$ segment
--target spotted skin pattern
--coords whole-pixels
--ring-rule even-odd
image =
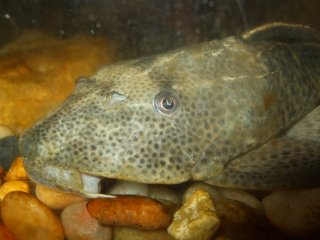
[[[89,79],[77,80],[75,92],[59,107],[24,133],[21,139],[21,150],[25,158],[25,165],[29,175],[33,180],[45,184],[78,191],[77,186],[71,186],[56,176],[52,177],[45,169],[49,166],[78,173],[148,183],[174,184],[190,180],[201,180],[216,179],[211,182],[216,185],[245,188],[272,188],[304,185],[304,179],[308,177],[308,171],[304,172],[304,161],[298,157],[294,161],[281,155],[276,158],[266,155],[264,161],[268,166],[264,167],[259,164],[261,157],[260,149],[271,144],[280,134],[287,132],[320,104],[320,36],[315,32],[306,26],[277,23],[256,28],[239,37],[233,37],[207,42],[158,55],[105,66]],[[172,93],[176,101],[173,111],[165,115],[153,104],[156,95],[163,92]],[[319,175],[319,151],[316,151],[317,157],[309,161]],[[313,144],[301,150],[301,157],[313,151]],[[266,177],[271,173],[286,176],[281,179]],[[300,180],[289,173],[296,166]],[[277,169],[278,160],[289,166]],[[246,170],[241,173],[235,170],[241,166]],[[303,42],[298,34],[303,32]],[[315,126],[319,134],[319,123]],[[316,135],[318,143],[320,134]],[[292,142],[294,146],[301,144]],[[290,36],[289,40],[283,36]]]

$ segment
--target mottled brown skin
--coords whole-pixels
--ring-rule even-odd
[[[278,168],[278,159],[269,157],[262,161],[270,168],[260,168],[255,159],[262,159],[259,153],[249,158],[245,157],[290,130],[290,128],[318,106],[320,101],[320,35],[307,27],[297,25],[271,24],[246,32],[242,37],[230,37],[200,44],[159,55],[105,66],[88,80],[78,80],[75,92],[57,109],[26,132],[21,139],[21,150],[25,157],[25,165],[31,178],[39,182],[79,192],[80,184],[71,184],[51,173],[49,168],[68,170],[78,179],[80,173],[104,177],[130,180],[139,182],[172,184],[191,180],[206,180],[212,178],[212,184],[231,187],[254,188],[272,188],[320,184],[320,180],[316,178],[309,180],[310,174],[320,175],[319,150],[315,150],[315,156],[310,160],[315,170],[305,169],[303,159],[298,159],[300,179],[290,173],[290,168]],[[153,104],[158,93],[176,101],[172,111],[163,114]],[[242,159],[240,162],[248,174],[239,172],[233,168],[226,178],[224,174],[237,159]],[[287,177],[280,180],[276,178],[264,182],[264,178],[259,179],[259,175],[267,175],[270,173]],[[313,126],[318,132],[315,143],[307,149],[319,149],[319,123]],[[308,153],[306,148],[302,148],[305,157]],[[290,165],[290,160],[283,161]],[[250,177],[252,172],[256,178]],[[288,151],[295,151],[289,147]]]

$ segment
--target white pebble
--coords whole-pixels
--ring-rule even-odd
[[[113,195],[131,195],[148,196],[149,191],[149,187],[147,184],[134,182],[121,180],[118,180],[110,189],[107,193]]]

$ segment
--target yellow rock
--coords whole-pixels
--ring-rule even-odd
[[[63,209],[67,206],[74,203],[84,201],[86,200],[86,198],[78,194],[65,192],[55,189],[51,188],[38,184],[36,186],[36,195],[39,200],[40,200],[49,207],[55,209]]]
[[[215,207],[210,197],[209,193],[203,190],[196,190],[188,197],[183,205],[175,214],[172,222],[168,229],[169,234],[173,237],[178,240],[208,240],[215,232],[219,227],[220,221],[216,213]]]
[[[15,191],[19,191],[28,193],[30,192],[30,188],[28,183],[24,181],[16,180],[11,180],[13,181],[8,181],[1,185],[0,190],[0,198],[2,201],[4,197],[9,193]]]
[[[5,181],[16,180],[27,180],[28,178],[26,171],[23,164],[23,159],[22,157],[18,157],[12,164],[8,172],[5,177]]]
[[[45,205],[41,201],[37,199],[32,195],[27,193],[21,192],[11,192],[3,199],[1,207],[1,213],[2,219],[4,223],[8,228],[15,236],[17,240],[64,240],[64,231],[60,222],[54,213]]]
[[[209,193],[215,207],[217,216],[219,217],[220,221],[219,229],[215,233],[211,240],[222,240],[245,239],[265,240],[276,239],[286,239],[286,237],[271,225],[267,220],[260,207],[256,208],[260,204],[251,204],[255,202],[250,197],[238,192],[235,194],[231,191],[223,190],[218,188],[201,183],[196,183],[188,188],[184,195],[184,199],[188,199],[198,190],[203,190]],[[237,200],[232,200],[227,198],[226,196]],[[249,200],[249,204],[243,203]]]
[[[107,40],[103,38],[86,36],[78,36],[67,39],[57,38],[38,33],[33,32],[24,34],[18,39],[0,50],[0,125],[5,125],[12,129],[16,134],[20,134],[24,129],[29,127],[41,117],[47,113],[64,100],[72,91],[74,87],[74,80],[80,76],[90,76],[100,67],[104,64],[111,62],[114,57],[115,47]]]

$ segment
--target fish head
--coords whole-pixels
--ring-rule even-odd
[[[241,125],[250,124],[242,116],[248,105],[244,100],[241,104],[236,99],[246,98],[248,91],[237,91],[241,96],[235,96],[230,87],[231,81],[222,80],[230,66],[224,62],[224,57],[212,61],[212,56],[220,54],[223,50],[217,41],[213,43],[217,45],[214,52],[205,44],[184,50],[177,50],[170,53],[105,66],[89,79],[81,78],[77,81],[75,91],[58,108],[25,132],[21,138],[20,144],[29,176],[37,182],[76,191],[82,188],[83,178],[88,176],[113,178],[148,183],[174,184],[189,180],[210,177],[212,170],[211,166],[220,166],[218,172],[222,169],[218,161],[215,165],[206,156],[208,147],[214,150],[209,157],[216,161],[223,154],[227,159],[238,142],[245,142],[239,131],[245,129]],[[233,73],[238,76],[238,72],[233,68]]]
[[[141,60],[128,62],[105,67],[90,79],[79,78],[76,83],[76,88],[73,94],[59,107],[24,133],[21,139],[21,149],[24,156],[26,167],[31,178],[50,185],[59,185],[56,180],[60,174],[65,174],[68,170],[70,176],[78,173],[83,174],[152,183],[176,183],[185,181],[190,178],[190,171],[198,157],[200,149],[198,144],[201,134],[197,128],[193,127],[188,119],[196,117],[200,120],[201,116],[191,110],[196,107],[199,97],[194,82],[182,80],[180,71],[186,71],[172,61],[176,56],[165,56],[156,58],[145,58]]]

